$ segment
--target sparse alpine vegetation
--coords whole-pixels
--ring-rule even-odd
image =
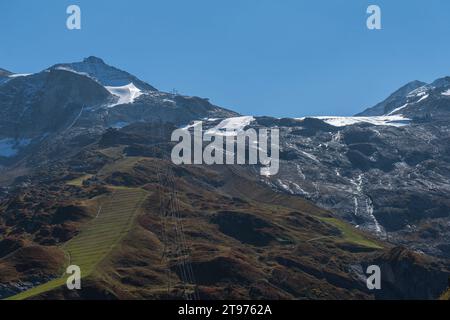
[[[0,297],[4,299],[384,299],[438,299],[446,289],[449,272],[450,153],[448,77],[429,84],[414,82],[400,89],[385,101],[364,113],[364,117],[328,117],[285,119],[247,116],[242,129],[276,127],[280,130],[280,171],[276,176],[260,177],[258,166],[221,165],[211,166],[174,165],[169,159],[174,143],[169,140],[175,129],[203,119],[205,131],[222,131],[235,125],[238,113],[214,105],[207,99],[160,91],[129,73],[108,65],[102,59],[91,57],[80,62],[59,64],[33,75],[17,75],[0,69]],[[382,265],[383,292],[368,291],[365,282],[365,268],[371,264]],[[82,268],[82,291],[70,291],[65,286],[65,267],[75,263]]]

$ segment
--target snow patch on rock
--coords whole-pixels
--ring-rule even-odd
[[[133,103],[137,98],[143,94],[143,92],[132,83],[129,84],[124,86],[112,87],[114,86],[107,86],[105,87],[110,93],[119,98],[117,102],[108,106],[109,107],[113,107],[118,105],[129,104]]]
[[[212,135],[237,135],[238,132],[242,132],[248,125],[255,120],[253,116],[243,116],[239,117],[235,117],[229,118],[223,120],[216,126],[208,130],[206,133]]]
[[[319,119],[329,124],[336,127],[342,127],[356,124],[361,123],[367,123],[378,126],[392,126],[399,127],[408,125],[412,119],[406,118],[402,115],[389,115],[387,116],[383,116],[361,117],[344,117],[326,116],[310,117],[313,118]],[[306,118],[298,118],[298,120],[303,120]]]
[[[13,74],[8,76],[9,78],[13,78],[24,77],[31,75],[32,74],[21,73],[23,74]]]

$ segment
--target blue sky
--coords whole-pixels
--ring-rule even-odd
[[[56,63],[78,61],[92,54],[101,57],[108,63],[128,71],[162,90],[177,89],[180,93],[210,98],[213,103],[233,109],[244,114],[298,117],[306,115],[352,115],[378,102],[402,85],[412,80],[430,81],[450,73],[450,0],[398,0],[394,1],[332,0],[135,0],[119,1],[94,0],[16,0],[0,2],[0,67],[17,72],[36,72]],[[371,31],[366,28],[366,9],[370,3],[381,6],[383,31]],[[70,31],[66,29],[66,7],[71,4],[80,5],[82,12],[82,31]]]

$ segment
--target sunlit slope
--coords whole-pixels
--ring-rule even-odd
[[[62,247],[67,254],[68,265],[78,265],[81,269],[82,277],[87,277],[94,271],[96,267],[113,249],[129,231],[143,201],[148,193],[141,189],[134,189],[122,188],[115,190],[113,194],[103,204],[99,209],[98,214],[78,235]],[[67,275],[63,275],[62,277],[31,289],[9,298],[11,300],[20,300],[29,298],[52,290],[66,284]]]

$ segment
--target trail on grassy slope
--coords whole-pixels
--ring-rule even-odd
[[[81,269],[82,278],[89,276],[94,271],[96,267],[113,249],[129,231],[141,205],[148,193],[141,189],[118,189],[113,194],[102,206],[97,216],[75,237],[64,245],[62,248],[67,254],[69,258],[69,265],[78,265]],[[20,300],[29,298],[52,290],[65,285],[68,275],[64,274],[61,278],[56,279],[21,293],[7,299],[11,300]]]

